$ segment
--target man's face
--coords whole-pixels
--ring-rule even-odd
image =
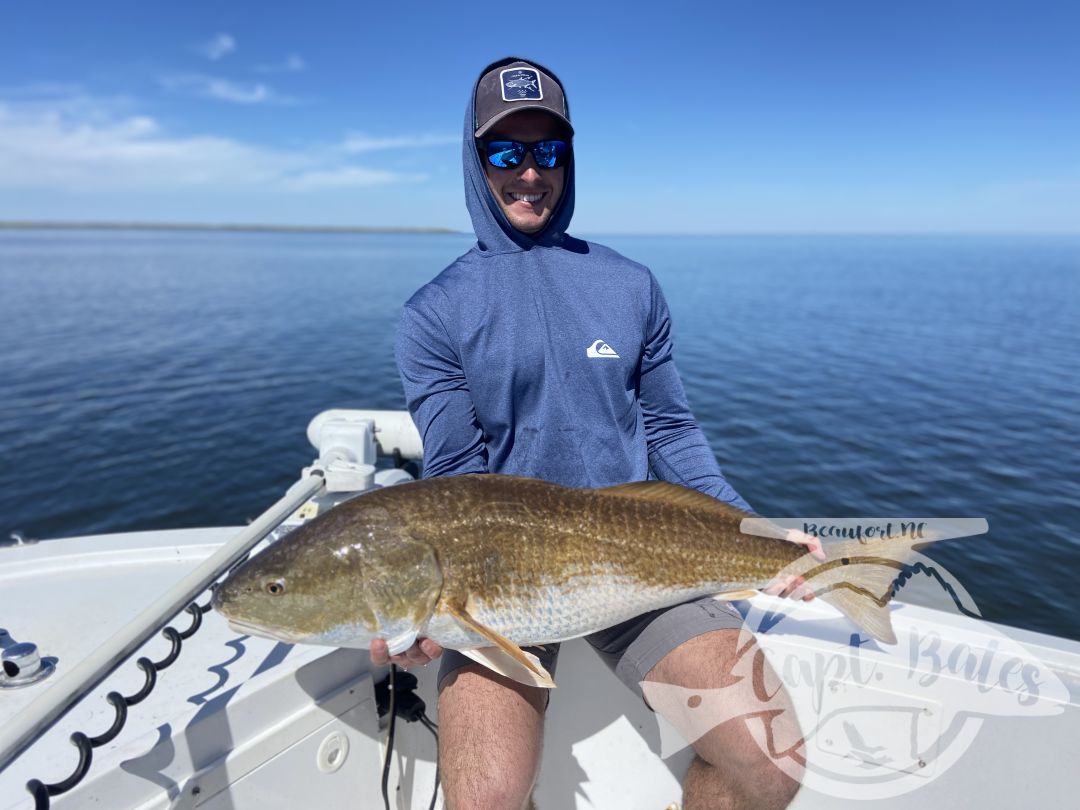
[[[537,166],[531,152],[527,152],[524,161],[515,168],[503,169],[491,165],[482,152],[481,157],[489,186],[511,225],[516,229],[527,234],[539,233],[546,226],[561,197],[565,180],[565,166],[544,170]],[[525,110],[506,117],[484,136],[484,140],[512,140],[528,143],[544,140],[566,138],[557,120],[548,114],[538,110]]]

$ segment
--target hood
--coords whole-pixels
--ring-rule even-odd
[[[490,64],[480,71],[470,93],[464,121],[463,146],[463,171],[466,203],[480,250],[484,252],[501,253],[528,250],[535,246],[550,246],[560,244],[573,215],[575,194],[574,157],[571,148],[571,158],[565,168],[565,183],[561,198],[546,227],[537,234],[527,235],[514,228],[506,218],[488,185],[479,153],[475,145],[475,100],[477,85],[485,74],[496,67],[518,61],[526,61],[543,70],[558,82],[558,77],[546,67],[532,60],[515,57],[507,57]]]

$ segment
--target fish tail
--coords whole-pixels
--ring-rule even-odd
[[[882,543],[870,545],[855,541],[845,541],[827,546],[828,559],[807,573],[805,579],[814,593],[845,615],[863,631],[882,643],[895,644],[897,640],[887,606],[895,594],[894,582],[914,552],[911,542]]]

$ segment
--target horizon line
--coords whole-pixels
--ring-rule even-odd
[[[313,233],[473,235],[469,232],[440,226],[406,226],[320,225],[229,222],[168,222],[73,220],[0,220],[0,230],[133,230]],[[772,229],[713,231],[687,231],[629,232],[601,230],[581,231],[587,235],[628,237],[679,236],[685,237],[724,236],[1008,236],[1080,237],[1080,231],[995,230],[953,229],[921,230],[912,229],[876,230],[830,229],[813,230],[805,229]]]
[[[146,222],[133,221],[33,220],[22,221],[14,220],[0,220],[0,230],[159,230],[172,231],[187,230],[210,231],[264,231],[330,233],[369,233],[458,234],[463,233],[450,228],[415,226],[312,225],[252,223]]]

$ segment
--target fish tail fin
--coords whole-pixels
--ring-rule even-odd
[[[840,611],[860,629],[878,641],[887,644],[895,644],[897,640],[886,604],[887,600],[880,602],[870,594],[842,585],[821,595],[822,599]]]
[[[914,552],[913,543],[903,542],[868,545],[857,541],[845,541],[827,546],[828,559],[804,575],[813,592],[845,615],[863,631],[881,643],[895,644],[897,640],[887,606],[895,594],[895,580]]]

